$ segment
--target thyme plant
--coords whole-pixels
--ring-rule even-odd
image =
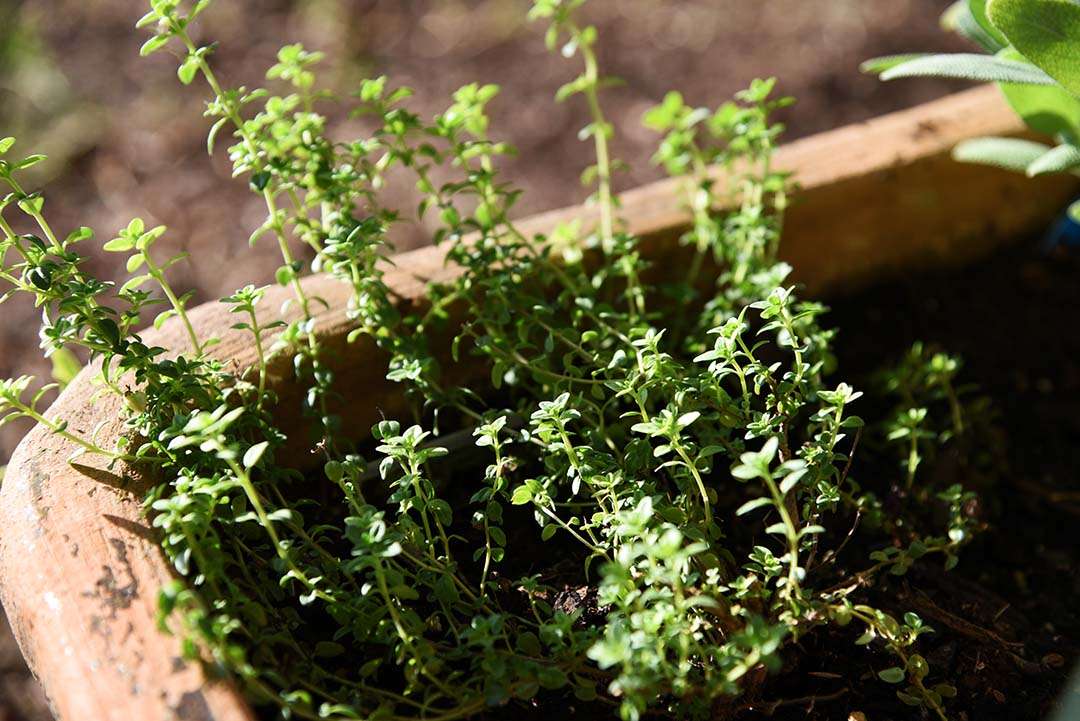
[[[918,654],[918,637],[932,630],[911,612],[897,618],[869,602],[868,588],[935,555],[951,566],[977,524],[965,511],[966,490],[935,487],[918,472],[925,445],[949,441],[925,417],[944,397],[955,434],[963,433],[963,406],[953,387],[957,362],[916,349],[890,377],[900,408],[886,435],[903,460],[895,478],[857,483],[850,471],[863,422],[851,410],[862,394],[834,376],[833,331],[822,325],[823,305],[800,298],[776,252],[791,182],[771,161],[780,131],[770,115],[789,100],[775,97],[773,80],[759,80],[715,110],[694,107],[672,92],[644,120],[660,137],[656,161],[681,183],[690,219],[675,273],[651,263],[623,220],[612,186],[614,125],[603,113],[596,30],[577,19],[584,0],[535,0],[529,17],[547,25],[547,45],[578,65],[578,75],[557,92],[559,101],[583,101],[591,117],[579,137],[591,144],[596,162],[583,172],[596,218],[530,237],[512,219],[518,191],[500,176],[499,160],[513,149],[491,134],[486,108],[499,93],[493,85],[469,84],[432,120],[409,110],[410,92],[379,76],[341,98],[318,86],[319,53],[289,44],[266,74],[274,89],[229,86],[211,63],[214,46],[197,44],[191,27],[211,1],[151,0],[144,53],[177,52],[179,81],[206,84],[210,152],[226,139],[235,172],[265,204],[266,217],[250,240],[275,243],[282,254],[276,282],[291,289],[296,321],[278,321],[252,284],[223,299],[256,349],[254,365],[238,370],[213,357],[213,343],[188,316],[189,296],[175,291],[153,246],[166,230],[134,220],[103,248],[128,254],[130,278],[121,283],[90,276],[79,251],[95,237],[86,227],[61,235],[47,222],[44,197],[19,181],[38,156],[14,160],[11,138],[0,141],[0,179],[10,190],[0,203],[0,279],[41,307],[44,353],[83,352],[105,389],[124,398],[129,433],[114,443],[75,433],[45,409],[25,376],[0,385],[3,420],[27,416],[69,439],[75,451],[153,468],[160,480],[145,505],[177,577],[160,592],[161,626],[183,636],[187,657],[238,679],[254,701],[289,719],[460,719],[508,704],[573,695],[632,721],[649,712],[682,718],[710,718],[739,694],[758,693],[790,644],[827,626],[858,625],[882,682],[897,685],[897,697],[945,719],[953,688]],[[302,279],[309,273],[327,273],[350,289],[351,338],[370,337],[390,356],[387,375],[412,400],[413,414],[378,422],[367,440],[350,436],[332,410],[340,392],[315,324],[322,305]],[[384,205],[379,190],[391,173],[411,176],[422,198],[419,215],[434,214],[457,279],[432,287],[428,305],[402,313],[384,276],[398,210]],[[306,480],[275,455],[286,440],[270,413],[305,413],[322,468]],[[282,408],[267,368],[280,353],[292,357],[293,382],[306,389],[302,408]],[[456,326],[452,364],[484,369],[491,383],[455,384],[430,339]],[[374,130],[357,140],[330,138],[324,109],[333,103],[369,120]],[[184,328],[185,348],[157,348],[137,329],[150,319]],[[852,521],[874,517],[869,558],[843,550]],[[880,498],[897,478],[906,490],[886,514]]]

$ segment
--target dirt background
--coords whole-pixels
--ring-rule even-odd
[[[261,221],[260,202],[229,177],[227,161],[206,159],[202,87],[182,88],[175,79],[175,60],[164,54],[141,60],[137,51],[145,37],[131,28],[145,8],[146,0],[0,0],[0,135],[18,135],[21,149],[50,155],[32,180],[48,194],[47,213],[61,233],[86,224],[104,241],[136,215],[171,227],[161,250],[191,252],[191,261],[174,269],[174,287],[195,289],[195,303],[217,298],[247,282],[269,282],[278,263],[269,244],[250,249],[245,239]],[[604,68],[626,82],[606,94],[606,107],[619,132],[614,152],[632,168],[618,177],[619,187],[632,187],[659,177],[648,161],[656,139],[639,125],[642,113],[671,89],[681,90],[693,104],[717,105],[755,77],[777,75],[781,90],[799,101],[785,116],[791,139],[915,104],[960,87],[943,81],[922,81],[885,85],[858,73],[857,63],[870,56],[904,51],[960,49],[963,45],[940,31],[936,19],[948,0],[594,0],[587,8],[588,19],[600,27]],[[323,81],[344,93],[365,76],[384,73],[418,91],[414,107],[428,116],[444,108],[453,89],[470,81],[500,83],[504,92],[492,108],[496,133],[518,146],[521,155],[505,164],[506,178],[528,190],[516,212],[523,214],[579,202],[584,193],[575,180],[589,161],[588,147],[574,139],[586,116],[580,104],[553,105],[554,89],[574,75],[577,68],[545,52],[541,28],[524,23],[525,0],[232,0],[215,4],[199,28],[203,39],[222,42],[215,60],[228,84],[259,85],[280,44],[296,41],[328,53]],[[0,308],[0,376],[49,373],[37,350],[35,310],[27,304],[10,302]],[[8,635],[0,632],[0,721],[48,719],[47,710]],[[88,267],[107,278],[121,270],[116,258],[93,257]],[[0,436],[0,465],[17,443],[19,429],[8,427]],[[414,227],[399,234],[402,248],[424,243],[429,229]],[[392,202],[407,210],[415,205],[407,189],[395,189]]]

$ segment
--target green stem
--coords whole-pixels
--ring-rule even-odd
[[[672,438],[672,447],[680,457],[686,467],[690,472],[697,486],[702,499],[705,521],[706,525],[711,525],[713,521],[713,516],[710,502],[706,486],[700,473],[682,446]]]
[[[766,473],[763,478],[773,500],[785,529],[785,536],[787,541],[789,558],[788,569],[788,581],[785,587],[785,595],[794,609],[797,599],[801,597],[800,582],[798,578],[798,531],[788,511],[784,498],[771,473]]]
[[[203,353],[203,348],[186,311],[184,304],[178,298],[165,277],[162,269],[154,263],[148,251],[142,253],[145,260],[149,274],[152,276],[164,293],[183,324],[196,357],[201,357]]]
[[[251,322],[252,330],[257,357],[258,371],[257,410],[261,410],[264,402],[266,382],[267,378],[267,363],[262,340],[262,330],[259,325],[256,313],[253,306],[249,305],[246,309]]]
[[[606,252],[612,253],[614,244],[614,220],[613,199],[611,189],[611,168],[607,134],[609,126],[603,113],[598,97],[599,73],[596,53],[583,42],[580,46],[585,65],[585,77],[587,81],[583,91],[588,105],[594,128],[593,136],[597,165],[597,188],[600,210],[600,224],[602,245]],[[575,26],[572,31],[579,40],[582,34],[581,30]]]
[[[335,599],[318,588],[294,562],[282,543],[273,524],[265,510],[260,496],[251,480],[250,475],[234,460],[230,458],[226,461],[251,504],[261,525],[265,530],[270,538],[278,557],[283,561],[299,582],[318,598],[331,604]]]
[[[27,212],[35,221],[46,237],[54,248],[59,251],[63,251],[63,245],[58,239],[48,222],[40,212]],[[16,179],[9,174],[3,177],[17,195],[25,196],[26,193]]]

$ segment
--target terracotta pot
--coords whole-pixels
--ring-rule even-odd
[[[0,574],[3,603],[26,658],[42,683],[58,718],[70,721],[246,720],[254,716],[236,689],[180,662],[178,640],[160,633],[155,624],[156,591],[172,574],[139,507],[143,492],[153,480],[131,469],[106,470],[101,459],[83,456],[77,465],[68,464],[69,444],[39,427],[28,434],[12,457],[0,495]],[[794,172],[801,186],[787,221],[781,251],[811,295],[826,293],[918,267],[963,263],[1047,224],[1076,189],[1073,179],[1052,178],[1033,181],[1006,172],[952,162],[948,151],[960,140],[983,135],[1016,135],[1023,129],[992,88],[982,88],[878,119],[801,140],[778,151],[777,166]],[[318,318],[318,329],[343,387],[356,389],[344,425],[365,432],[380,415],[399,406],[392,386],[383,380],[385,362],[369,344],[344,342],[348,326],[342,310],[349,290],[328,278],[305,279],[307,293],[324,298],[331,307]],[[646,250],[657,261],[671,256],[687,218],[681,208],[678,185],[667,180],[627,193],[622,200],[631,231],[644,237]],[[73,431],[96,434],[106,448],[121,428],[119,403],[112,397],[96,397],[91,371],[84,371],[61,395],[48,414],[68,420]],[[426,281],[452,276],[440,248],[426,248],[400,255],[389,283],[405,303],[423,303]],[[212,302],[191,314],[199,333],[223,338],[213,353],[244,368],[255,360],[247,335],[228,329],[233,320],[224,305]],[[298,408],[298,390],[289,385],[287,359],[276,369],[284,431],[298,426],[287,410]],[[538,233],[568,218],[589,216],[588,210],[575,208],[530,218],[523,227]],[[180,350],[186,345],[179,327],[144,334],[149,342]],[[262,307],[275,310],[290,292],[276,288]],[[303,466],[305,449],[297,446],[295,456]]]

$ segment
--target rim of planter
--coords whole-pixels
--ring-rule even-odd
[[[58,720],[251,721],[254,713],[230,682],[209,678],[199,666],[182,662],[179,639],[159,632],[156,621],[157,592],[173,574],[141,509],[143,494],[154,479],[122,464],[110,470],[103,459],[85,455],[70,465],[70,444],[39,426],[28,433],[12,456],[0,493],[0,596],[22,652],[41,683]],[[962,264],[1045,224],[1076,192],[1076,179],[1055,177],[1033,180],[999,170],[955,163],[948,153],[957,142],[982,135],[1020,135],[1024,129],[993,87],[981,87],[910,109],[793,142],[776,152],[775,167],[793,172],[800,186],[787,215],[780,253],[812,296],[862,285],[886,275],[924,267]],[[385,359],[366,338],[348,345],[344,308],[350,289],[321,275],[302,280],[307,294],[325,299],[328,309],[317,315],[317,329],[342,388],[356,390],[352,403],[342,409],[344,425],[365,435],[373,422],[400,407],[396,386],[384,380]],[[677,181],[665,180],[623,194],[621,200],[630,231],[642,237],[646,255],[661,262],[688,224]],[[100,395],[87,368],[62,392],[47,415],[66,419],[75,433],[94,433],[106,448],[122,430],[122,410],[116,397]],[[442,248],[428,247],[397,255],[387,281],[403,305],[423,303],[428,282],[454,277]],[[190,318],[201,335],[222,338],[211,354],[244,368],[255,361],[248,335],[229,329],[234,320],[225,305],[212,301],[193,310]],[[526,235],[544,232],[569,219],[593,219],[595,210],[578,207],[540,214],[519,224]],[[289,360],[280,356],[271,369],[283,408],[299,408],[299,390],[289,382]],[[181,352],[187,344],[182,330],[174,323],[143,334],[146,342]],[[275,313],[291,291],[274,287],[261,307]],[[308,450],[296,443],[282,457],[309,459]],[[279,420],[285,431],[298,430],[296,419],[284,414]]]

